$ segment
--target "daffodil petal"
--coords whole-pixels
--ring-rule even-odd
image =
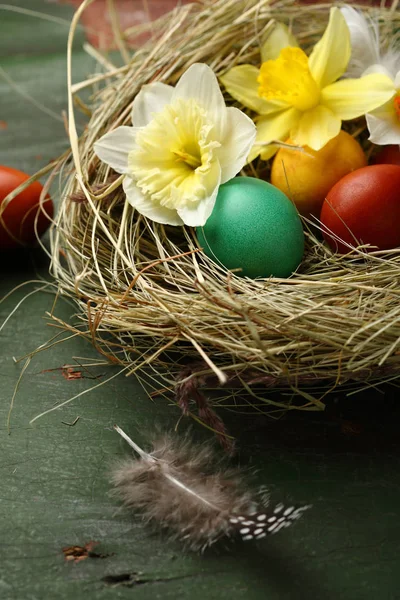
[[[262,116],[256,121],[257,133],[254,145],[249,154],[247,162],[251,162],[256,157],[261,154],[263,158],[267,155],[271,156],[276,152],[276,148],[272,150],[269,144],[276,140],[285,141],[289,136],[291,129],[295,126],[299,119],[301,114],[297,109],[289,108],[276,115],[270,116]]]
[[[262,146],[254,144],[249,153],[247,159],[247,163],[249,163],[259,156],[261,156]],[[270,155],[273,156],[274,152]],[[267,146],[264,147],[267,148]]]
[[[389,69],[382,64],[375,64],[375,63],[371,65],[363,72],[364,77],[366,75],[379,73],[383,74],[393,80],[393,78],[392,74]]]
[[[322,90],[321,95],[321,103],[332,111],[340,120],[347,120],[355,118],[372,111],[386,102],[394,95],[394,89],[392,80],[385,75],[376,73],[364,76],[358,79],[346,79],[336,82]]]
[[[128,157],[129,153],[135,146],[135,140],[138,129],[133,127],[121,126],[107,133],[94,143],[94,150],[96,154],[103,162],[107,164],[119,173],[124,174],[128,172]]]
[[[225,102],[216,77],[213,71],[208,65],[201,63],[196,63],[191,66],[182,76],[174,89],[172,103],[178,99],[191,100],[195,100],[200,107],[207,111],[211,119],[215,120],[220,126],[224,126],[225,113],[226,109]]]
[[[309,58],[309,67],[312,74],[319,87],[323,88],[340,78],[346,70],[351,55],[350,34],[344,18],[342,14],[338,8],[334,7],[330,11],[330,16],[328,25],[321,39],[315,46]]]
[[[137,186],[135,182],[129,177],[125,177],[123,181],[123,188],[125,192],[127,200],[140,214],[158,223],[173,225],[183,225],[183,221],[179,216],[176,210],[168,209],[153,201],[150,197],[143,194]]]
[[[339,134],[341,127],[341,120],[336,116],[326,107],[320,105],[305,112],[301,117],[297,125],[290,131],[290,136],[294,143],[301,146],[307,146],[312,149],[318,151],[324,146],[333,138]]]
[[[400,87],[400,70],[396,73],[394,81],[394,86],[397,91]]]
[[[264,115],[271,114],[277,112],[288,105],[277,101],[270,101],[263,98],[258,94],[259,84],[257,80],[259,73],[259,69],[251,65],[240,65],[231,69],[220,78],[220,80],[230,95],[239,102],[259,114]]]
[[[144,86],[143,86],[133,101],[131,116],[132,122],[135,127],[144,127],[151,121],[153,116],[159,112],[161,112],[165,106],[171,102],[173,92],[174,88],[161,82],[155,82]]]
[[[211,214],[215,205],[216,200],[221,180],[221,173],[219,163],[215,162],[207,177],[208,181],[204,181],[206,188],[210,190],[209,197],[197,203],[189,202],[183,207],[176,209],[179,216],[186,225],[194,227],[203,226]]]
[[[400,120],[394,106],[393,100],[391,100],[370,114],[365,115],[370,135],[369,140],[373,143],[379,145],[400,144]]]
[[[262,62],[265,62],[269,60],[275,60],[279,55],[282,49],[289,46],[293,47],[297,47],[298,45],[296,38],[285,24],[277,22],[261,47],[261,54]]]
[[[279,145],[271,144],[263,149],[260,154],[260,158],[265,161],[267,161],[275,155],[279,149]]]
[[[350,32],[351,48],[351,57],[347,71],[347,75],[353,77],[361,76],[370,66],[380,63],[380,53],[379,30],[377,23],[370,18],[368,19],[361,11],[349,6],[344,6],[340,10],[345,20]]]
[[[256,128],[253,121],[237,108],[231,107],[226,109],[227,115],[225,131],[222,131],[221,146],[215,150],[215,154],[218,158],[221,169],[221,183],[225,183],[234,177],[243,167],[255,140],[256,134]]]

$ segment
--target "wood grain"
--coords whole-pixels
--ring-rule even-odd
[[[12,360],[31,352],[55,333],[46,320],[46,311],[52,310],[54,295],[40,292],[27,298],[1,332],[0,373],[0,598],[7,600],[48,600],[134,598],[140,600],[320,600],[395,600],[398,596],[398,543],[400,536],[400,469],[398,427],[399,403],[378,396],[379,405],[368,402],[366,396],[337,401],[326,415],[289,418],[276,423],[255,415],[223,415],[238,440],[240,464],[257,469],[254,481],[270,486],[274,498],[309,503],[315,506],[297,526],[264,543],[219,548],[204,556],[184,554],[178,544],[167,543],[163,536],[153,535],[140,520],[121,509],[111,495],[108,477],[110,463],[130,452],[111,428],[115,421],[144,447],[156,428],[173,429],[180,415],[162,400],[151,402],[137,381],[122,375],[29,426],[29,422],[36,414],[89,389],[117,372],[114,367],[88,366],[93,378],[64,379],[61,367],[75,362],[95,363],[100,357],[87,342],[75,338],[35,357],[23,377],[11,419],[11,435],[7,434],[6,421],[12,394],[23,365]],[[65,50],[67,27],[2,10],[0,17],[0,53],[3,67],[15,83],[59,116],[65,107]],[[7,82],[0,79],[1,119],[8,125],[0,130],[0,162],[32,173],[66,148],[68,141],[62,124],[14,93]],[[25,280],[47,278],[48,262],[40,251],[3,255],[0,264],[0,298]],[[15,5],[70,19],[73,8],[35,0],[16,0]],[[105,557],[66,562],[62,548],[98,542],[93,551]],[[78,80],[93,69],[93,63],[82,50],[82,33],[74,55],[74,77]],[[36,284],[30,284],[16,292],[0,305],[0,324]],[[58,317],[73,320],[74,306],[60,299],[55,308]],[[207,433],[195,427],[192,434],[199,438],[207,437]],[[181,421],[177,433],[182,433],[189,424]]]

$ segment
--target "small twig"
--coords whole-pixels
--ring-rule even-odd
[[[61,421],[62,424],[72,427],[77,423],[80,418],[80,416],[77,416],[74,420],[74,421],[70,423],[63,421]]]

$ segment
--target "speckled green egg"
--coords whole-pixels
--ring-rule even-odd
[[[252,177],[237,177],[220,186],[214,210],[204,226],[196,229],[199,244],[207,256],[220,263],[228,270],[241,269],[236,274],[253,278],[277,277],[284,278],[290,276],[301,262],[304,250],[304,236],[302,224],[296,208],[283,192],[267,182]]]

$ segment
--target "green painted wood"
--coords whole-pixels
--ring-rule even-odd
[[[137,518],[120,509],[117,500],[111,496],[108,476],[111,463],[129,451],[111,428],[116,421],[142,445],[151,437],[156,424],[166,429],[174,427],[180,415],[163,401],[151,402],[136,380],[121,376],[29,426],[33,416],[99,383],[97,379],[65,380],[58,368],[79,356],[93,362],[100,358],[88,342],[75,338],[34,357],[22,380],[11,418],[11,434],[7,435],[6,420],[12,394],[23,365],[12,359],[27,354],[55,334],[45,317],[55,300],[51,294],[38,293],[27,298],[0,333],[0,598],[10,600],[135,598],[141,600],[169,599],[300,600],[369,600],[398,598],[398,563],[400,484],[397,392],[385,399],[360,396],[334,404],[326,415],[296,415],[276,423],[262,417],[224,415],[238,440],[240,465],[257,468],[256,481],[270,486],[274,497],[314,503],[314,507],[296,527],[262,543],[218,548],[202,557],[183,552],[180,546],[152,533]],[[0,53],[4,70],[19,84],[56,113],[65,107],[65,31],[49,23],[34,27],[28,17],[0,13]],[[16,96],[0,79],[1,117],[9,126],[0,132],[0,161],[32,173],[67,146],[63,126]],[[0,297],[20,283],[32,278],[47,277],[47,260],[39,251],[0,257]],[[62,547],[85,544],[92,539],[101,543],[93,550],[108,557],[90,558],[76,564],[64,562]],[[71,11],[47,2],[19,0],[13,4],[71,17]],[[0,323],[35,284],[17,291],[0,305]],[[78,78],[93,67],[78,47],[75,62]],[[103,577],[133,573],[131,585],[107,585]],[[73,306],[59,301],[55,313],[64,320],[73,317]],[[105,379],[118,371],[113,367],[91,366],[90,373]],[[344,433],[342,416],[356,423],[360,433]],[[203,438],[205,433],[194,427],[193,434]],[[20,34],[24,53],[14,39]],[[73,422],[78,415],[80,419],[73,427],[63,424]],[[188,425],[181,421],[179,432]]]

